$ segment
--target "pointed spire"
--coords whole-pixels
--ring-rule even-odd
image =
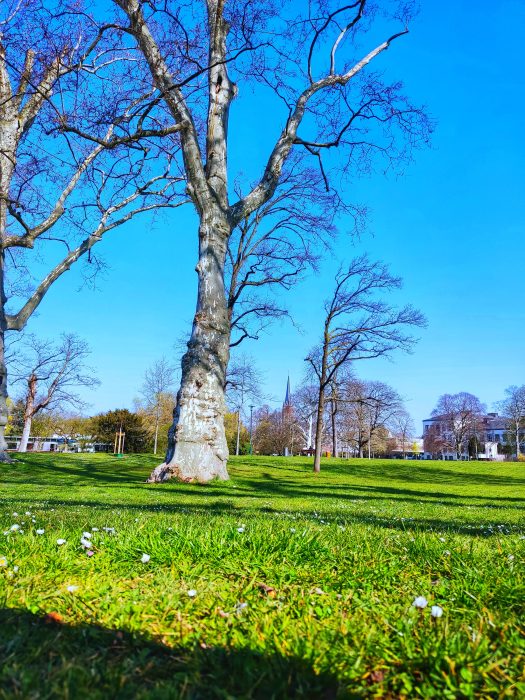
[[[293,405],[291,403],[291,395],[290,382],[290,378],[288,374],[288,377],[286,391],[284,402],[283,406],[285,407]]]

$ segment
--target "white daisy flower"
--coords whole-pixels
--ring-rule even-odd
[[[424,609],[428,604],[428,603],[427,599],[423,596],[419,596],[415,598],[413,604],[412,602],[412,606],[417,608],[420,609]]]
[[[17,531],[19,530],[21,526],[18,524],[14,524],[9,528],[11,532],[12,531]]]
[[[149,554],[143,553],[141,558],[141,562],[143,563],[147,563],[149,562],[151,557],[150,556]]]
[[[43,535],[45,531],[44,529],[37,529],[36,532],[36,534],[41,535]]]
[[[63,545],[66,543],[66,540],[61,538],[58,538],[56,542],[58,546]]]
[[[7,567],[8,564],[7,559],[5,556],[1,556],[0,559],[0,567]]]
[[[67,591],[70,592],[74,592],[78,590],[79,586],[77,585],[68,585],[67,587]]]
[[[438,605],[433,605],[431,608],[431,613],[432,617],[437,618],[441,617],[443,614],[443,609]]]
[[[188,589],[187,595],[192,598],[196,596],[197,595],[197,591],[194,589],[190,589],[189,591]]]

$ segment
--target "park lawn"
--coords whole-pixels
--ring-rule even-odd
[[[61,455],[27,455],[17,457],[15,465],[0,467],[0,639],[0,698],[351,698],[489,698],[525,697],[525,467],[521,464],[352,460],[324,460],[320,476],[311,473],[311,458],[238,457],[230,460],[231,481],[204,486],[143,483],[157,460],[151,456]],[[83,532],[91,532],[91,557],[79,542]],[[417,595],[429,601],[424,610],[412,606]],[[441,606],[442,617],[432,617],[431,606]]]

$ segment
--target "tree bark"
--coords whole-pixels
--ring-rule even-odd
[[[229,355],[229,326],[224,284],[224,265],[230,228],[226,220],[216,213],[210,217],[203,216],[199,231],[198,292],[197,307],[187,351],[182,360],[182,378],[174,413],[174,420],[169,432],[168,447],[165,462],[154,470],[149,478],[149,482],[161,482],[173,477],[183,481],[195,481],[204,483],[216,478],[225,480],[229,478],[226,467],[228,452],[224,426],[225,403],[224,390],[226,371]]]
[[[331,408],[331,412],[332,434],[332,453],[333,457],[337,457],[338,455],[337,426],[336,416],[337,412],[337,406],[336,402],[332,397]]]
[[[32,416],[26,416],[25,418],[23,430],[20,443],[18,448],[18,452],[25,453],[27,449],[28,442],[30,435],[32,423]]]
[[[313,470],[316,474],[320,472],[321,462],[322,440],[323,415],[324,407],[324,388],[320,388],[318,403],[316,420],[315,443],[315,447],[314,466]]]
[[[158,435],[159,427],[158,418],[156,421],[155,427],[154,446],[154,455],[157,455]]]
[[[20,444],[17,451],[23,453],[27,451],[27,446],[31,431],[32,419],[36,411],[34,406],[37,389],[37,378],[33,372],[29,378],[27,383],[28,385],[27,393],[25,401],[24,420],[24,426]]]
[[[5,438],[5,429],[8,421],[7,390],[7,370],[5,362],[5,316],[2,302],[0,316],[0,462],[13,462],[7,452],[7,444]],[[3,259],[1,264],[3,273]]]
[[[236,456],[239,456],[240,450],[240,422],[241,424],[240,417],[240,410],[238,410],[237,413],[237,426],[236,447]]]

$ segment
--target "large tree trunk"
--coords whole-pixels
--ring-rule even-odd
[[[27,447],[30,435],[32,423],[32,416],[25,416],[24,426],[20,443],[18,448],[18,452],[23,453],[27,452]]]
[[[4,66],[0,65],[0,96],[1,100],[0,111],[0,254],[0,462],[12,462],[7,452],[7,444],[5,440],[5,429],[8,420],[7,393],[7,369],[5,359],[5,335],[7,324],[5,307],[6,303],[5,286],[5,250],[3,246],[6,230],[10,183],[15,163],[16,153],[17,131],[18,126],[15,119],[16,113],[13,104],[9,82]]]
[[[175,477],[183,481],[207,482],[215,478],[229,479],[227,469],[228,450],[224,427],[225,402],[224,389],[226,370],[229,357],[229,326],[224,287],[224,263],[230,229],[225,220],[216,214],[202,219],[199,232],[198,293],[197,307],[187,351],[182,360],[182,378],[174,413],[174,421],[169,433],[168,448],[165,461],[152,472],[149,482],[159,482]]]

